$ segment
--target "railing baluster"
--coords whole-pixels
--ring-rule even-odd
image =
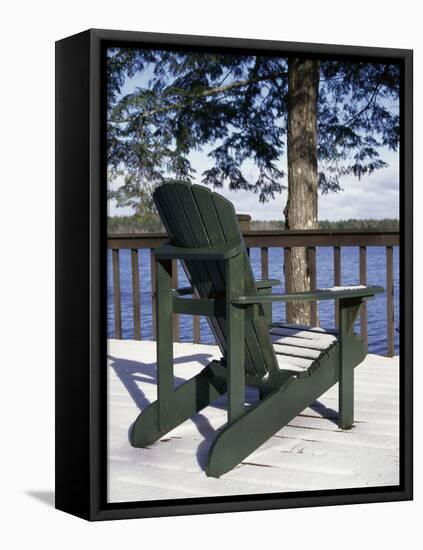
[[[394,306],[393,299],[394,295],[393,276],[393,246],[386,246],[386,282],[387,304],[387,353],[389,357],[394,356]]]
[[[291,267],[291,247],[284,247],[284,268],[285,288],[285,292],[287,293],[292,291],[292,287],[291,283],[292,279],[291,274],[292,274]],[[288,302],[286,304],[286,320],[291,323],[292,320],[292,304]]]
[[[173,317],[173,337],[175,342],[179,342],[180,338],[179,314],[174,314]],[[172,260],[172,288],[177,288],[178,286],[178,265],[177,260]]]
[[[365,349],[365,353],[367,353],[368,347],[368,317],[367,304],[368,303],[364,302],[361,307],[360,312],[360,334],[364,341]],[[360,279],[359,281],[361,285],[367,285],[367,250],[366,246],[360,246],[359,259],[359,263]]]
[[[262,279],[268,279],[269,277],[269,269],[268,252],[268,248],[266,247],[261,247],[261,275]]]
[[[309,267],[310,285],[311,291],[316,290],[317,286],[316,256],[316,247],[308,247],[307,250]],[[311,322],[312,326],[317,326],[318,320],[318,315],[317,302],[312,300],[311,305]]]
[[[151,279],[151,284],[152,306],[152,334],[153,340],[156,340],[156,267],[155,258],[153,253],[153,249],[150,249],[150,263],[151,271],[150,269]]]
[[[334,254],[334,286],[341,286],[341,249],[338,245],[333,248]],[[335,302],[335,324],[338,329],[339,326],[339,302],[337,299]]]
[[[121,312],[121,298],[120,275],[119,249],[112,249],[113,278],[114,298],[114,309],[115,331],[115,338],[122,339]]]
[[[131,249],[131,260],[132,282],[133,311],[133,317],[134,339],[141,340],[141,314],[140,293],[139,268],[138,259],[138,249]]]
[[[248,248],[260,247],[261,263],[261,277],[266,280],[270,276],[269,247],[283,248],[286,292],[292,291],[290,283],[292,264],[292,247],[303,247],[307,249],[310,267],[310,285],[312,289],[318,274],[314,262],[317,246],[332,247],[334,251],[334,284],[339,287],[342,283],[341,268],[342,246],[355,246],[359,248],[360,284],[367,284],[367,247],[372,246],[384,247],[386,252],[386,284],[380,283],[386,287],[387,299],[386,311],[387,323],[387,354],[391,356],[395,353],[394,296],[394,246],[399,246],[399,232],[391,230],[347,231],[270,231],[250,231],[244,236]],[[120,273],[120,249],[131,250],[132,295],[134,312],[134,338],[138,339],[149,336],[142,327],[142,310],[141,297],[145,288],[135,283],[141,276],[139,269],[139,249],[150,249],[152,305],[152,335],[156,340],[156,310],[155,265],[152,251],[167,240],[166,234],[147,234],[128,235],[108,234],[107,245],[112,252],[112,281],[114,297],[114,337],[121,339],[123,335],[123,318],[121,289],[123,273]],[[364,303],[360,313],[360,332],[365,342],[369,340],[368,309]],[[199,343],[201,339],[201,317],[194,317],[193,324],[192,341]],[[175,330],[175,339],[179,339],[180,335],[179,319],[175,316],[174,322]],[[289,303],[287,304],[286,319],[292,320]],[[312,310],[312,321],[314,325],[315,315]],[[177,281],[174,277],[173,282],[176,287]]]

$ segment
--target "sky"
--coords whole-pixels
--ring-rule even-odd
[[[399,218],[399,153],[386,149],[380,149],[380,158],[388,163],[388,167],[377,171],[369,176],[365,176],[360,179],[350,176],[345,176],[340,179],[342,191],[325,195],[319,194],[318,207],[318,219],[335,221],[353,218],[358,219],[371,218],[375,219],[392,218]],[[287,198],[287,190],[265,203],[260,203],[257,195],[247,191],[231,191],[226,187],[216,190],[234,203],[237,213],[250,214],[254,220],[280,220],[284,218],[283,213]],[[212,166],[211,162],[207,155],[210,148],[205,148],[201,151],[193,151],[189,156],[192,166],[197,171],[192,181],[201,184],[201,173]],[[148,79],[147,75],[138,75],[133,78],[128,78],[122,90],[122,95],[133,92],[136,87],[145,86]],[[108,209],[109,216],[131,215],[133,211],[129,208],[118,208],[114,202],[109,200]],[[255,181],[256,170],[253,165],[247,165],[244,172],[248,179]],[[281,161],[280,167],[287,173],[286,156]],[[118,179],[114,184],[114,189],[119,183]],[[287,186],[287,175],[284,182]]]
[[[335,221],[353,218],[358,219],[373,218],[371,219],[399,218],[399,154],[388,151],[380,156],[387,162],[389,166],[359,180],[352,176],[341,177],[341,186],[343,190],[338,193],[331,193],[324,195],[319,194],[318,207],[318,219]],[[275,196],[275,199],[265,203],[259,203],[258,195],[245,191],[230,191],[227,187],[216,191],[233,202],[238,213],[249,214],[256,220],[279,220],[283,218],[283,211],[287,198],[287,190]],[[208,164],[207,155],[195,152],[190,155],[193,166],[197,168],[197,176],[194,181],[201,184],[201,173]],[[134,212],[129,208],[118,208],[109,200],[109,216],[117,216],[130,215]],[[253,177],[252,170],[247,174]]]

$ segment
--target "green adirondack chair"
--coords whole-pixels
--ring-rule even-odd
[[[154,193],[154,201],[171,241],[154,251],[156,262],[156,306],[158,399],[142,411],[132,426],[130,440],[134,447],[147,447],[225,393],[228,397],[228,420],[211,446],[206,471],[207,476],[218,477],[232,469],[336,383],[339,382],[339,426],[345,430],[353,425],[353,370],[365,357],[362,339],[354,333],[353,327],[361,304],[384,289],[376,286],[366,286],[326,289],[300,293],[272,294],[271,287],[280,283],[274,280],[255,281],[233,205],[228,200],[204,187],[176,182],[158,187]],[[206,315],[222,354],[221,361],[212,361],[196,376],[173,389],[173,357],[172,314]],[[280,302],[337,299],[339,310],[339,331],[271,322],[271,303]],[[191,286],[186,288],[172,289],[171,265],[174,258],[182,262]],[[245,406],[245,385],[258,388],[260,399],[253,405]]]

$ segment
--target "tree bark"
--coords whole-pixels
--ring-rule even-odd
[[[310,229],[318,229],[318,205],[317,138],[317,106],[319,87],[319,74],[320,64],[318,60],[290,59],[288,65],[289,94],[288,111],[288,198],[285,210],[285,226],[287,230]],[[306,248],[292,248],[291,255],[291,266],[285,266],[285,280],[286,288],[294,292],[310,290],[310,270],[308,262]],[[311,302],[294,302],[287,307],[287,322],[309,325],[311,321]]]

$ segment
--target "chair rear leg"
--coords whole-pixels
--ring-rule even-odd
[[[297,378],[293,375],[278,389],[274,390],[261,400],[249,408],[242,417],[230,423],[223,429],[214,442],[210,450],[206,475],[213,477],[219,477],[233,468],[265,442],[331,387],[338,381],[336,350],[329,354],[326,364],[320,366],[318,370],[309,377]]]
[[[259,400],[263,400],[268,394],[272,392],[272,390],[268,388],[261,388],[257,391],[259,391]]]
[[[160,408],[159,401],[156,401],[151,404],[139,414],[131,429],[130,440],[131,445],[135,447],[144,447],[150,445],[159,439],[164,435],[204,408],[227,391],[227,386],[225,380],[216,378],[211,372],[209,368],[207,367],[193,378],[179,385],[176,389],[172,391],[172,414],[168,419],[165,426],[161,425],[159,421],[160,417]]]

